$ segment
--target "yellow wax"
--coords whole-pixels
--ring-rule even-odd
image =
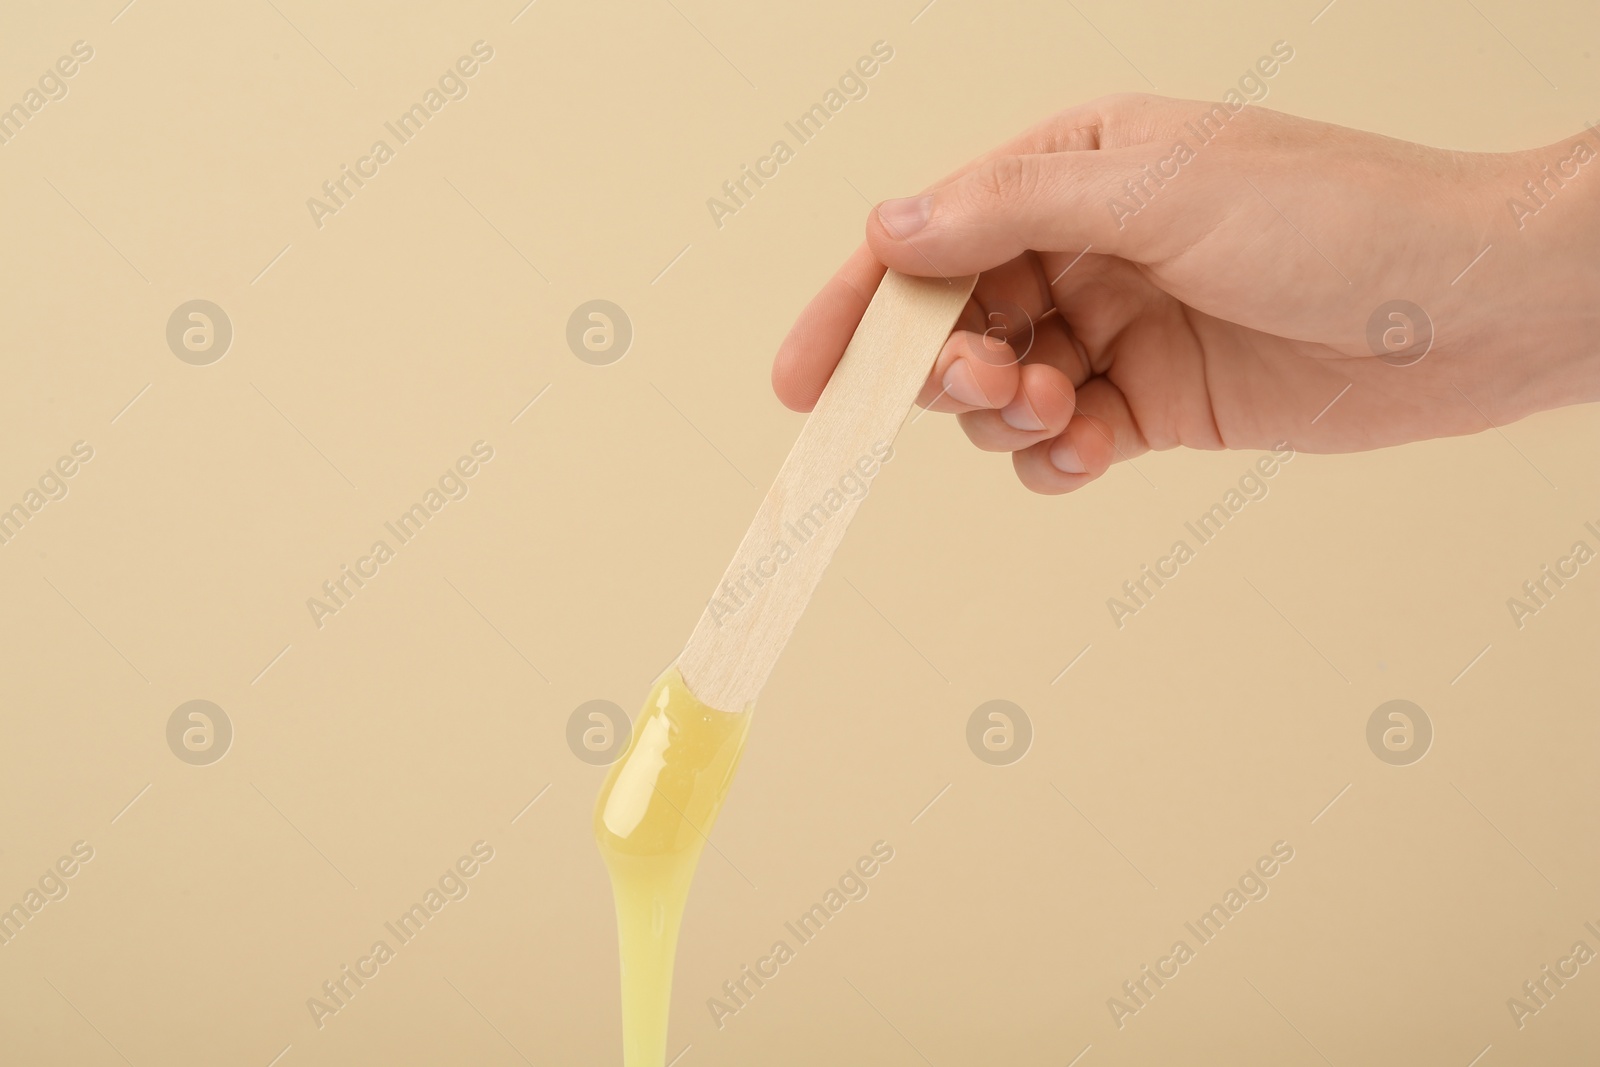
[[[673,964],[681,917],[696,864],[734,775],[748,730],[750,713],[728,713],[705,706],[690,692],[675,665],[657,681],[635,725],[628,751],[610,769],[596,805],[593,830],[611,878],[617,910],[621,964],[625,1067],[664,1067]]]

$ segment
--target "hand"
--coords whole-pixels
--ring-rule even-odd
[[[916,197],[886,201],[869,214],[866,241],[804,310],[774,360],[773,389],[789,408],[809,411],[833,371],[887,265],[906,274],[949,277],[979,273],[978,284],[917,402],[952,413],[979,449],[1011,452],[1019,479],[1038,493],[1068,492],[1152,448],[1265,448],[1286,442],[1297,451],[1348,452],[1483,430],[1559,405],[1600,399],[1600,129],[1530,152],[1487,154],[1434,149],[1265,110],[1136,95],[1114,97],[1065,110]],[[1425,312],[1387,316],[1389,301],[1406,301]],[[1369,344],[1369,324],[1376,316],[1382,345]]]

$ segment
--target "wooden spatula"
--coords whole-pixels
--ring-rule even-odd
[[[705,705],[731,713],[749,709],[762,689],[896,435],[975,284],[976,276],[951,279],[911,277],[891,270],[884,277],[836,369],[777,476],[676,664],[689,688]]]

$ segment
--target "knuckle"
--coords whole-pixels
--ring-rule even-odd
[[[1147,93],[1137,92],[1119,92],[1105,95],[1092,102],[1091,107],[1108,117],[1121,118],[1146,109],[1154,102],[1160,99]]]
[[[1008,155],[994,159],[976,173],[973,188],[979,198],[988,203],[1010,202],[1026,198],[1032,194],[1038,182],[1038,169],[1036,157]]]
[[[1143,143],[1164,130],[1176,125],[1176,108],[1179,102],[1169,98],[1147,93],[1125,92],[1103,96],[1087,106],[1098,116],[1101,129],[1101,148],[1121,148]]]
[[[966,352],[973,357],[975,362],[992,368],[1008,368],[1020,362],[1008,340],[1008,333],[1017,328],[1003,310],[989,312],[989,325],[980,333],[970,333]]]

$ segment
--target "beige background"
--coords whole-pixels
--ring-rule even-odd
[[[1268,106],[1445,146],[1502,150],[1552,141],[1598,116],[1593,5],[1470,2],[1149,4],[819,3],[775,11],[718,0],[424,5],[115,1],[7,4],[0,40],[0,101],[18,100],[79,39],[95,56],[0,154],[5,389],[0,390],[0,499],[8,506],[79,439],[96,454],[0,554],[6,733],[0,753],[0,904],[10,905],[80,839],[95,856],[0,954],[0,1032],[8,1065],[618,1063],[617,977],[610,893],[587,826],[601,772],[567,750],[568,714],[599,697],[633,709],[685,637],[800,425],[767,388],[769,358],[802,304],[860,237],[865,201],[909,192],[1056,107],[1122,89],[1216,98],[1280,38],[1297,56],[1272,83]],[[1600,519],[1594,408],[1541,415],[1502,431],[1350,458],[1300,457],[1120,633],[1103,603],[1246,470],[1253,454],[1150,455],[1069,499],[1034,498],[942,416],[909,427],[766,691],[745,764],[694,889],[678,968],[672,1051],[698,1064],[1571,1064],[1600,1044],[1600,965],[1590,965],[1519,1032],[1504,1002],[1600,921],[1594,655],[1600,571],[1589,567],[1519,632],[1504,601]],[[897,850],[871,888],[719,1032],[704,1003],[878,839]],[[1296,850],[1270,889],[1119,1032],[1105,1004],[1278,839]],[[896,55],[825,131],[719,231],[704,203],[881,38]],[[319,1030],[305,1003],[480,838],[496,855],[429,927]],[[337,215],[316,229],[304,204],[480,38],[495,59]],[[496,458],[319,631],[304,604],[480,438]],[[1388,767],[1366,748],[1367,716],[1392,697],[1424,707],[1437,735],[1421,763]],[[966,748],[967,716],[995,697],[1023,706],[1037,734],[1021,763],[988,767]],[[620,363],[591,367],[566,349],[568,314],[595,297],[624,307],[636,336]],[[180,363],[163,336],[172,309],[197,297],[225,308],[236,337],[219,363]],[[168,716],[196,697],[220,704],[237,732],[221,762],[191,767],[167,748]]]

